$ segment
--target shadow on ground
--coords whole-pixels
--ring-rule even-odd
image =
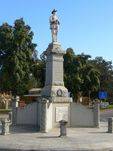
[[[13,134],[17,133],[15,134],[20,133],[20,134],[23,133],[35,133],[39,132],[39,128],[38,128],[35,126],[11,126],[10,129],[11,133]]]

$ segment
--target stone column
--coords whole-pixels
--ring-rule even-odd
[[[11,124],[12,122],[12,112],[9,112],[9,120]]]
[[[10,101],[6,99],[5,104],[5,108],[7,111],[9,103],[8,101]]]
[[[47,132],[47,104],[48,100],[44,98],[42,98],[41,103],[41,117],[40,126],[40,130],[43,132]]]
[[[60,44],[56,42],[57,43],[50,43],[48,47],[44,53],[46,56],[47,57],[46,62],[46,76],[45,85],[43,89],[42,90],[41,95],[44,97],[52,97],[57,96],[57,92],[60,88],[60,90],[64,97],[68,97],[68,92],[67,87],[66,89],[64,85],[63,74],[63,56],[65,53],[62,48]]]
[[[97,100],[94,104],[94,110],[93,108],[94,116],[94,123],[96,127],[99,127],[100,119],[100,104]]]
[[[19,99],[19,96],[15,96],[17,97],[13,97],[12,100],[12,125],[16,125],[17,123],[17,111]]]

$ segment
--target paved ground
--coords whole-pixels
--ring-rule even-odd
[[[0,135],[0,151],[17,151],[21,150],[22,151],[26,150],[33,151],[59,151],[57,150],[66,151],[78,151],[82,150],[87,151],[94,151],[92,150],[99,151],[113,151],[113,134],[111,134],[107,133],[107,117],[112,116],[113,116],[113,110],[109,111],[106,111],[101,113],[101,121],[105,121],[103,122],[101,122],[100,128],[67,128],[68,136],[64,138],[60,138],[59,135],[59,129],[55,129],[48,133],[41,133],[37,132],[35,128],[31,127],[13,127],[11,130],[11,134],[6,136],[4,136]]]
[[[109,110],[106,110],[101,112],[100,116],[100,120],[104,122],[107,121],[108,117],[113,117],[113,109]]]
[[[101,128],[68,128],[68,136],[65,138],[60,138],[59,135],[59,129],[55,129],[52,131],[48,133],[39,133],[34,130],[36,129],[30,129],[32,128],[27,129],[24,127],[15,127],[11,130],[13,130],[12,134],[5,136],[0,135],[0,151],[7,151],[7,149],[11,151],[13,151],[13,149],[18,150],[16,149],[25,150],[40,150],[40,151],[44,150],[51,151],[64,150],[68,151],[77,150],[75,151],[84,150],[88,150],[92,151],[93,150],[97,151],[100,150],[105,151],[103,150],[109,151],[113,150],[113,134],[110,134],[106,133],[107,129],[107,124],[108,123],[105,122],[101,123]]]

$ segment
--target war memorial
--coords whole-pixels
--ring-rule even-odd
[[[37,126],[38,130],[41,131],[47,132],[52,129],[58,127],[59,127],[59,122],[62,120],[66,121],[68,127],[79,127],[77,126],[86,127],[98,127],[99,125],[99,112],[98,103],[95,103],[94,107],[90,108],[89,108],[78,103],[73,102],[72,98],[70,97],[67,89],[64,85],[63,74],[63,55],[65,52],[62,48],[61,44],[58,41],[57,36],[59,28],[60,23],[56,13],[56,10],[53,10],[52,12],[49,20],[52,39],[52,41],[48,46],[44,54],[46,57],[46,76],[45,85],[41,90],[41,96],[36,98],[37,102],[29,104],[24,108],[20,108],[18,107],[18,103],[19,99],[15,98],[13,102],[13,116],[12,120],[13,124],[20,125],[32,125]],[[36,94],[38,93],[38,89],[34,89],[34,93],[32,90],[32,93]]]
[[[100,120],[99,103],[97,102],[91,107],[85,106],[79,103],[73,102],[73,99],[69,95],[68,89],[64,86],[63,73],[63,56],[65,53],[61,45],[58,41],[57,36],[59,30],[60,22],[57,15],[55,8],[52,12],[49,20],[52,39],[52,42],[48,46],[44,53],[46,57],[46,75],[45,86],[41,89],[40,96],[36,95],[39,93],[39,89],[35,89],[27,95],[35,95],[37,100],[36,102],[29,104],[23,108],[18,107],[19,97],[13,98],[12,109],[12,115],[9,119],[5,119],[2,121],[2,125],[4,128],[2,135],[0,135],[0,146],[1,150],[38,150],[72,150],[102,150],[107,149],[112,147],[113,145],[111,142],[113,138],[113,134],[106,133],[106,125],[100,124]],[[64,132],[64,129],[62,130],[61,124],[64,124],[67,129],[67,137],[59,137],[61,133],[60,130]],[[110,125],[110,132],[112,128],[112,125]],[[10,129],[9,128],[10,125],[12,125]],[[8,135],[6,134],[11,133]]]

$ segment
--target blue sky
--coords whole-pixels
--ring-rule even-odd
[[[48,20],[52,10],[54,8],[58,10],[58,14],[60,21],[61,25],[60,26],[60,30],[58,36],[59,41],[64,49],[71,47],[74,49],[76,54],[83,52],[87,54],[90,54],[92,57],[101,56],[108,60],[113,60],[113,0],[3,0],[0,4],[0,24],[4,23],[2,22],[7,22],[12,25],[15,19],[17,19],[23,17],[26,23],[30,25],[34,33],[34,42],[38,44],[37,49],[40,55],[46,48],[51,41],[51,36],[49,26],[49,22]]]

